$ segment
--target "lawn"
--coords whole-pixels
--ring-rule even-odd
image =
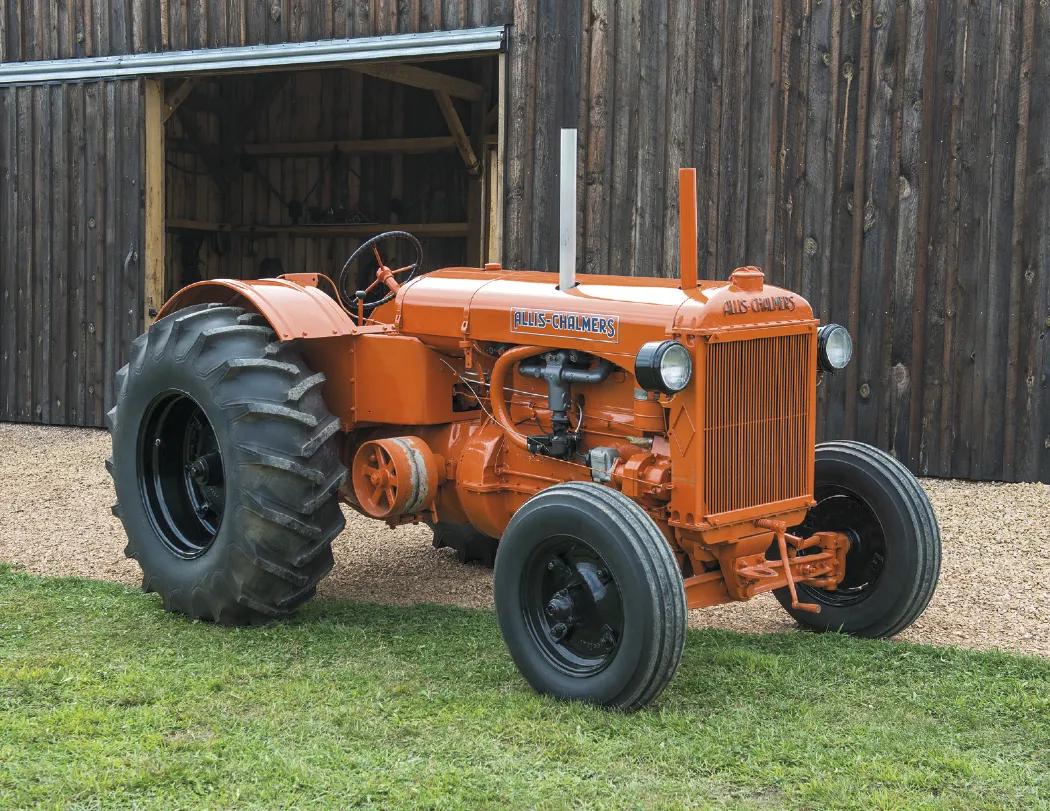
[[[252,629],[221,628],[164,614],[157,599],[102,582],[36,578],[0,569],[0,806],[201,808],[206,807],[677,807],[1048,807],[1050,798],[1050,662],[1039,659],[805,634],[747,636],[715,631],[691,632],[679,675],[653,708],[630,716],[551,701],[530,693],[506,656],[491,613],[432,606],[401,608],[319,601],[288,622]]]

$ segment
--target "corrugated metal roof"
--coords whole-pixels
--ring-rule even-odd
[[[0,64],[0,85],[95,80],[160,75],[192,75],[244,70],[329,64],[347,64],[388,59],[404,60],[437,56],[472,55],[501,50],[503,42],[503,26],[471,29],[306,42],[272,44],[70,59],[7,63]]]

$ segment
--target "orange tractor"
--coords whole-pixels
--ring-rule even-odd
[[[341,504],[390,525],[423,522],[433,527],[436,545],[453,546],[464,559],[494,556],[494,591],[498,623],[511,655],[527,681],[540,692],[623,709],[641,708],[658,694],[674,674],[684,645],[687,611],[770,592],[804,627],[881,638],[899,633],[921,614],[935,589],[940,563],[939,531],[931,506],[914,477],[894,458],[860,442],[814,442],[819,378],[846,366],[853,348],[842,326],[820,325],[801,296],[766,284],[758,268],[737,268],[726,281],[697,281],[695,174],[683,169],[681,279],[575,275],[572,218],[564,225],[561,273],[453,266],[420,275],[421,246],[409,233],[389,232],[362,243],[336,282],[314,273],[257,281],[211,280],[186,287],[167,302],[155,323],[131,345],[130,363],[118,372],[119,400],[110,414],[116,506],[148,591],[160,593],[166,609],[222,623],[245,624],[287,615],[311,597],[333,563],[331,544],[345,526]]]

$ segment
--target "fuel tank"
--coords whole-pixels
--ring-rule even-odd
[[[397,295],[394,322],[400,334],[413,336],[434,347],[452,353],[473,341],[548,346],[580,350],[630,364],[642,344],[680,334],[696,335],[809,321],[813,315],[809,305],[800,295],[764,283],[763,273],[756,268],[737,268],[727,281],[701,281],[696,289],[682,290],[678,279],[667,279],[581,274],[574,289],[559,291],[557,273],[452,267],[431,272],[404,285]]]

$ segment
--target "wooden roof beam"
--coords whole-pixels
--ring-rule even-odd
[[[434,94],[453,139],[469,173],[474,176],[480,175],[481,166],[456,110],[450,97],[446,92],[434,90]]]
[[[265,143],[248,143],[241,146],[240,151],[250,155],[326,155],[335,151],[351,154],[426,154],[453,150],[457,148],[454,138],[447,136],[436,136],[432,137],[414,137],[379,139],[350,139],[315,141]]]
[[[396,63],[374,63],[368,64],[353,65],[350,69],[366,75],[426,90],[445,93],[450,96],[474,102],[482,101],[484,93],[483,87],[477,83],[435,71],[411,65]]]

